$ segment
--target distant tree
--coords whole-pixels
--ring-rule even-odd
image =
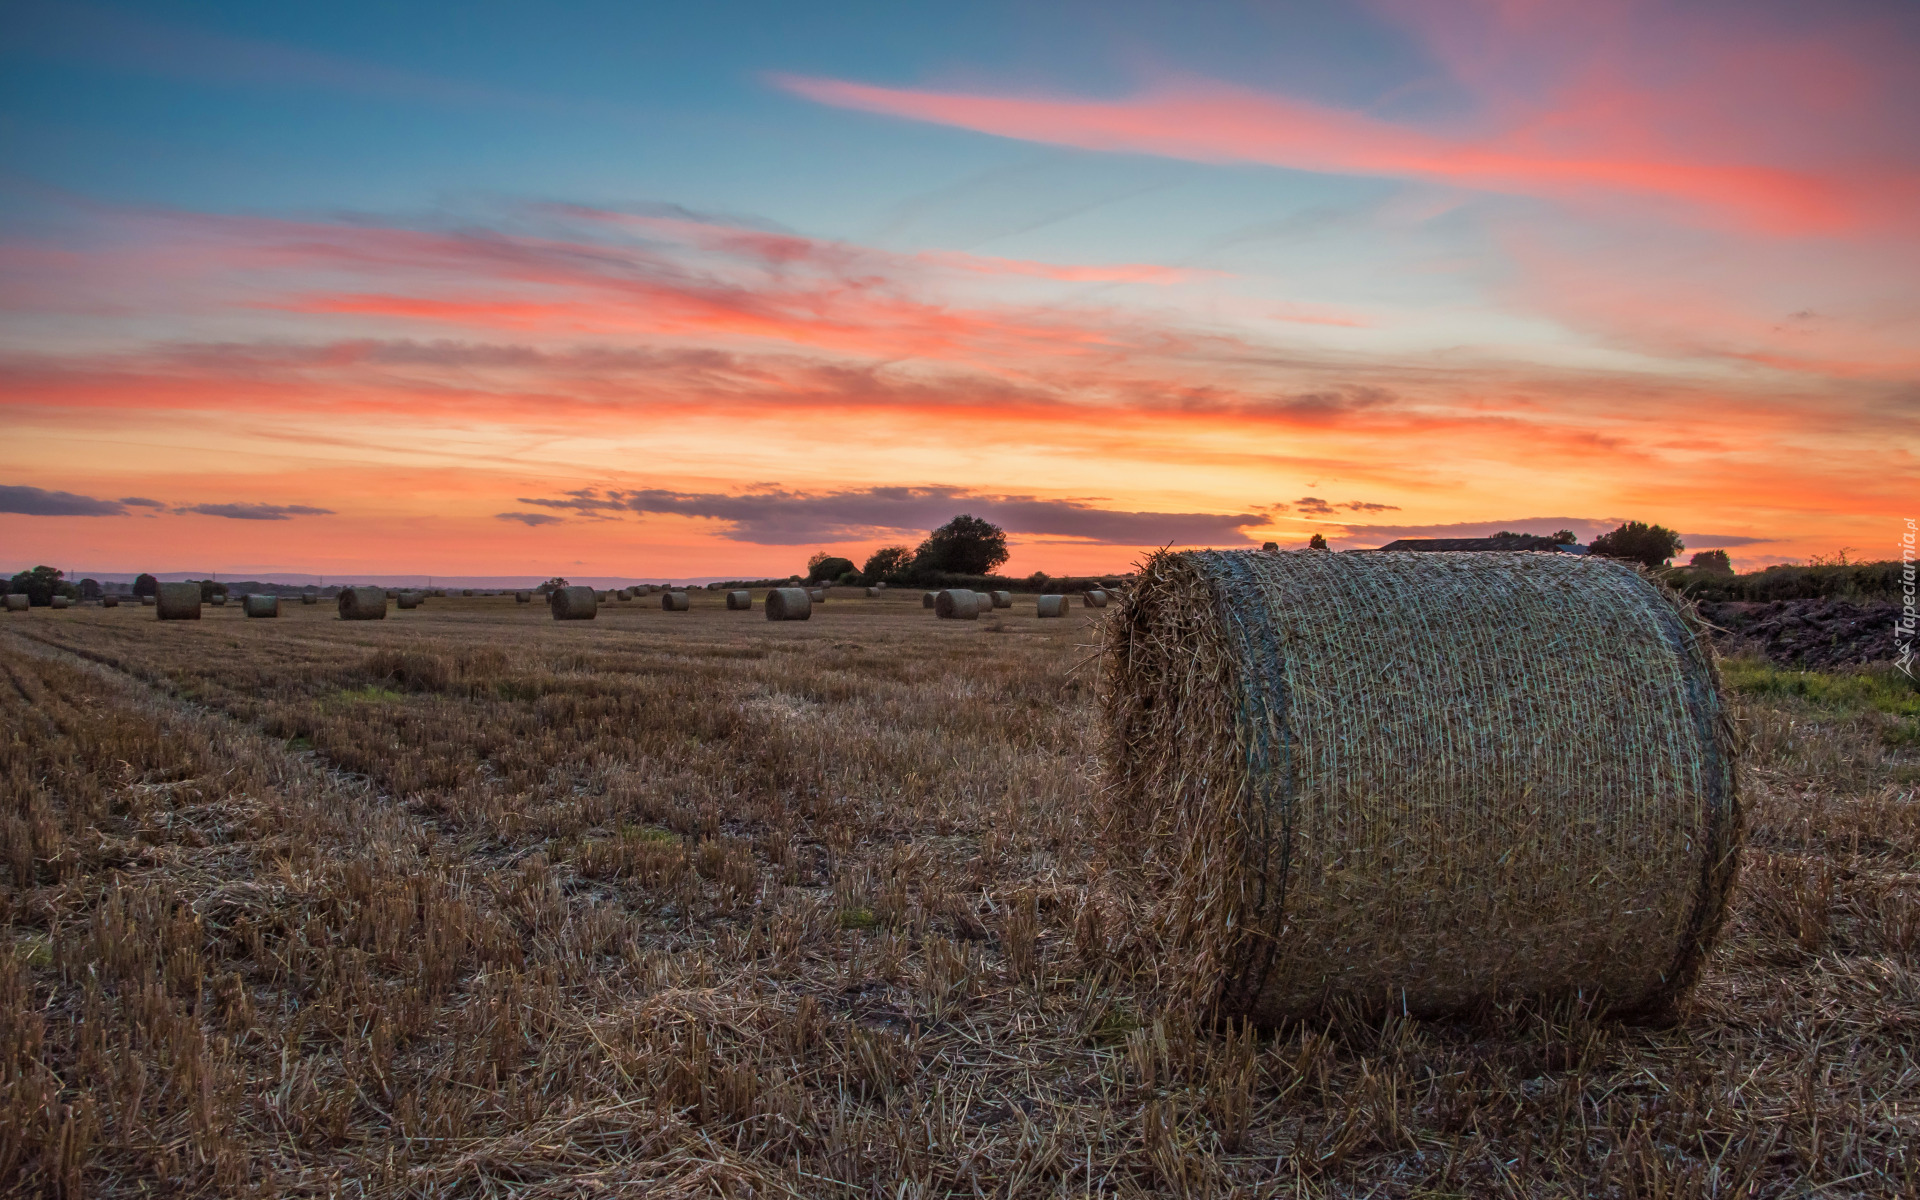
[[[1553,535],[1552,540],[1556,545],[1576,545],[1578,541],[1576,534],[1570,530],[1560,530]]]
[[[50,566],[40,565],[29,570],[20,572],[11,577],[8,588],[10,594],[25,594],[29,596],[31,606],[42,607],[50,605],[53,595],[62,594],[60,587],[64,573]]]
[[[226,584],[209,579],[200,581],[201,597],[203,602],[209,601],[216,595],[228,595],[229,589]]]
[[[132,586],[132,593],[135,598],[140,598],[157,594],[158,580],[151,574],[144,573],[137,576]]]
[[[849,573],[857,573],[857,568],[851,560],[843,557],[817,554],[808,563],[809,570],[807,576],[808,582],[829,581],[837,581]]]
[[[1006,562],[1009,556],[1004,530],[986,520],[962,513],[932,532],[915,551],[913,567],[917,573],[940,572],[967,575],[984,575]]]
[[[1324,535],[1316,533],[1311,538],[1309,544],[1309,548],[1313,549],[1324,550],[1330,549]]]
[[[537,591],[548,594],[570,586],[569,582],[563,577],[556,576],[539,585]]]
[[[92,578],[83,578],[78,585],[79,598],[90,600],[97,600],[101,598],[103,590],[99,582]]]
[[[1589,547],[1594,554],[1637,563],[1650,568],[1665,566],[1684,546],[1676,532],[1661,526],[1630,520],[1610,532],[1594,539]]]
[[[1692,557],[1688,565],[1693,569],[1721,574],[1733,575],[1733,569],[1729,555],[1723,548],[1697,552]]]
[[[1041,591],[1046,587],[1051,577],[1044,571],[1035,570],[1026,580],[1030,588],[1035,591]]]
[[[870,583],[904,583],[905,575],[913,560],[913,550],[901,545],[880,548],[871,554],[862,569],[862,573]]]

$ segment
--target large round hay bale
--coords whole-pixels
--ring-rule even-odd
[[[276,595],[249,593],[242,597],[242,609],[247,618],[277,618],[280,614],[280,598]]]
[[[1663,1012],[1691,984],[1722,921],[1736,869],[1740,829],[1733,742],[1711,650],[1688,611],[1665,589],[1620,562],[1565,554],[1198,552],[1154,554],[1106,627],[1104,705],[1111,860],[1154,901],[1155,937],[1169,956],[1167,977],[1189,981],[1191,1000],[1267,1026],[1334,1004],[1427,1015],[1464,1010],[1508,996],[1581,994],[1624,1012]]]
[[[592,588],[584,586],[571,586],[553,590],[549,597],[550,606],[554,620],[590,620],[596,617],[598,602],[596,594]]]
[[[1100,589],[1090,589],[1082,593],[1083,607],[1096,608],[1103,608],[1107,606],[1109,598],[1108,593]]]
[[[633,592],[629,589],[620,589],[615,594],[617,600],[623,602],[630,602],[633,598]]]
[[[749,590],[739,589],[726,592],[726,608],[731,611],[743,611],[751,609],[751,594]]]
[[[993,607],[997,609],[1011,608],[1013,600],[1011,591],[997,590],[989,593]]]
[[[30,596],[26,593],[8,593],[5,598],[5,604],[7,612],[27,612],[30,608]]]
[[[1066,595],[1041,595],[1037,600],[1036,605],[1037,616],[1043,618],[1056,618],[1065,617],[1067,610]]]
[[[388,595],[386,589],[370,586],[341,588],[337,600],[338,617],[343,620],[380,620],[386,617]]]
[[[119,596],[112,594],[107,594],[102,596],[101,601],[102,608],[109,608],[118,607],[120,603]]]
[[[531,602],[532,596],[532,592],[528,590],[519,590],[514,593],[516,603],[523,604],[527,604]]]
[[[975,592],[977,607],[980,613],[984,614],[989,612],[995,607],[993,597],[989,592]]]
[[[68,609],[71,605],[71,601],[70,597],[63,595],[56,595],[50,598],[50,608],[57,610]]]
[[[404,610],[410,610],[418,608],[423,599],[419,593],[410,591],[401,591],[397,601],[398,608]]]
[[[807,589],[794,587],[770,589],[763,603],[767,620],[771,621],[810,620],[812,608],[812,595]]]
[[[156,598],[156,619],[161,620],[199,620],[201,616],[201,589],[197,582],[158,583]]]
[[[923,593],[923,608],[931,609],[936,606],[938,592],[934,591],[927,591]]]
[[[664,611],[679,612],[689,611],[690,605],[690,598],[686,592],[667,592],[661,596],[661,606]]]
[[[937,618],[944,619],[972,620],[977,619],[980,611],[979,594],[969,589],[947,589],[937,593],[934,608]]]

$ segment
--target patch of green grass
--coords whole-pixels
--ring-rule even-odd
[[[296,752],[309,751],[313,749],[313,744],[310,739],[304,736],[295,736],[286,742],[287,749]]]
[[[632,840],[656,842],[672,842],[677,840],[676,835],[670,831],[655,827],[645,827],[630,825],[622,825],[618,832],[621,837]]]
[[[1731,659],[1722,664],[1723,675],[1729,687],[1738,693],[1772,699],[1795,699],[1819,708],[1855,713],[1876,711],[1911,720],[1920,718],[1920,690],[1909,678],[1891,666],[1849,671],[1819,671],[1787,669],[1758,659]]]
[[[843,929],[869,930],[878,926],[878,920],[872,910],[864,908],[852,908],[841,911],[840,924]]]

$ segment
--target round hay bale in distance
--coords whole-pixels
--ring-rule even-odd
[[[1616,1012],[1663,1013],[1691,985],[1722,922],[1737,867],[1741,822],[1731,730],[1711,649],[1690,611],[1667,590],[1626,565],[1600,558],[1543,553],[1194,552],[1153,554],[1105,627],[1103,698],[1110,862],[1154,902],[1154,934],[1193,1004],[1269,1026],[1333,1005],[1434,1015],[1468,1010],[1507,996],[1584,996]]]
[[[1096,608],[1103,608],[1107,606],[1109,599],[1108,594],[1102,589],[1090,589],[1082,594],[1083,607]]]
[[[383,620],[387,614],[388,591],[377,587],[363,586],[342,588],[337,599],[338,617],[343,620]]]
[[[997,590],[990,593],[992,605],[995,609],[1011,608],[1013,603],[1011,591]]]
[[[725,599],[726,608],[731,611],[745,611],[751,609],[751,592],[743,589],[727,591]]]
[[[528,590],[519,590],[514,593],[516,603],[523,604],[527,604],[531,602],[532,596],[532,592]]]
[[[277,618],[280,614],[280,598],[276,595],[249,593],[242,597],[242,608],[246,618]]]
[[[988,613],[995,607],[993,596],[986,592],[975,592],[979,613]]]
[[[397,608],[404,610],[411,610],[417,608],[422,602],[422,598],[419,593],[403,590],[397,600]]]
[[[50,608],[57,610],[62,610],[71,607],[71,599],[64,595],[56,595],[50,598]]]
[[[141,598],[142,605],[146,607],[156,607],[157,599],[155,595],[149,594]]]
[[[948,589],[937,593],[934,610],[938,619],[976,620],[980,611],[979,594],[969,589]]]
[[[210,597],[208,603],[214,606],[222,606],[226,605],[228,601],[227,593],[217,592]]]
[[[107,594],[102,596],[101,601],[102,608],[109,608],[118,607],[120,603],[120,597],[113,594]]]
[[[667,592],[661,596],[661,606],[664,611],[677,612],[690,611],[690,598],[686,592]]]
[[[938,594],[936,591],[927,591],[923,593],[923,608],[930,609],[935,608]]]
[[[302,593],[300,598],[302,605],[312,605],[317,604],[319,598],[316,592],[308,591]]]
[[[26,593],[8,593],[5,598],[5,604],[7,612],[28,612],[30,608],[30,596]]]
[[[766,619],[772,621],[809,620],[812,612],[812,594],[805,588],[790,587],[770,589],[764,601]]]
[[[828,597],[828,593],[826,588],[808,589],[809,599],[816,603],[824,603]]]
[[[554,620],[590,620],[595,618],[599,601],[593,588],[583,586],[571,586],[555,589],[548,598]]]
[[[161,620],[199,620],[201,616],[201,591],[198,582],[187,581],[183,582],[158,584],[156,595],[156,619]]]
[[[397,600],[400,594],[400,589],[384,589],[385,598],[389,600]]]
[[[865,590],[865,594],[867,598],[877,598],[881,596],[883,589],[879,586],[868,586]]]
[[[1056,618],[1065,617],[1067,610],[1066,595],[1043,595],[1037,598],[1036,606],[1037,616],[1041,618]]]

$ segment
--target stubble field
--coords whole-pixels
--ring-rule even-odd
[[[1677,1025],[1623,1026],[1566,1004],[1513,1003],[1446,1023],[1352,1013],[1269,1033],[1196,1026],[1153,1006],[1158,985],[1101,851],[1093,613],[1039,622],[1030,601],[982,622],[936,622],[914,594],[832,599],[808,623],[772,624],[696,592],[691,613],[612,603],[596,621],[560,623],[509,598],[438,599],[380,622],[338,622],[330,606],[286,605],[277,621],[209,607],[200,623],[157,623],[147,608],[38,610],[0,624],[0,880],[0,1191],[47,1195],[998,1196],[1099,1195],[1684,1196],[1920,1195],[1920,819],[1917,720],[1881,679],[1801,677],[1740,663],[1750,849],[1729,932]]]

